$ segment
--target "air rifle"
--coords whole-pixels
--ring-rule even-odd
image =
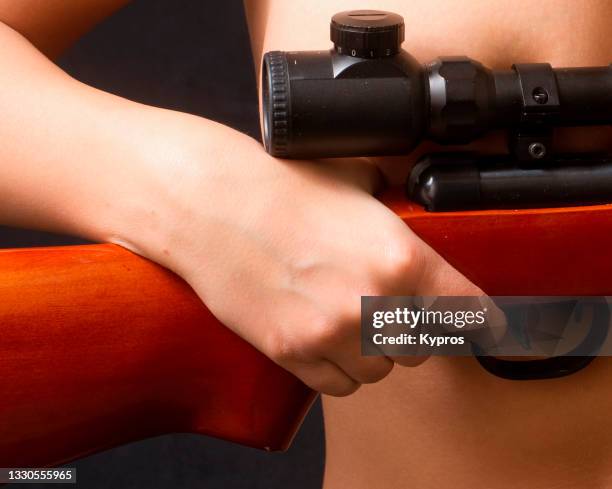
[[[612,117],[612,67],[553,69],[547,64],[518,64],[506,71],[492,71],[468,58],[441,58],[424,67],[401,48],[404,29],[402,17],[384,12],[360,11],[338,14],[330,24],[334,48],[328,51],[265,54],[262,79],[265,147],[273,155],[285,158],[407,154],[423,139],[460,145],[479,138],[492,128],[508,131],[509,152],[494,157],[464,153],[428,155],[414,168],[405,188],[390,188],[380,199],[456,268],[490,295],[612,295],[612,174],[608,155],[555,154],[550,143],[554,127],[610,124]],[[169,271],[114,244],[0,251],[0,466],[52,466],[122,443],[171,432],[196,432],[270,450],[286,449],[316,394],[218,322],[184,281]]]

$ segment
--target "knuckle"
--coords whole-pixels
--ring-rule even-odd
[[[281,365],[285,365],[290,364],[300,359],[301,351],[295,336],[281,330],[282,331],[276,331],[275,334],[269,336],[267,343],[266,353],[272,360]]]
[[[392,357],[392,360],[397,364],[403,367],[416,367],[420,365],[426,361],[430,356],[399,356],[397,357]]]
[[[346,396],[351,394],[357,390],[361,384],[338,368],[332,363],[326,361],[322,361],[303,365],[294,372],[302,381],[315,390],[324,394],[335,396]]]
[[[361,385],[357,383],[352,383],[354,384],[348,384],[345,386],[339,388],[329,395],[332,395],[336,397],[345,397],[350,395],[356,392],[361,386]]]
[[[312,387],[319,392],[328,395],[336,397],[345,397],[350,395],[357,391],[361,385],[357,382],[347,381],[338,381],[335,379],[329,379],[331,380],[318,382],[318,385]]]
[[[324,358],[330,350],[338,347],[353,335],[359,333],[358,325],[360,321],[360,308],[356,310],[350,309],[346,312],[342,311],[327,314],[317,313],[310,315],[308,319],[301,319],[298,324],[293,323],[289,326],[282,326],[274,328],[273,333],[269,335],[265,344],[265,352],[272,360],[282,365],[298,363],[310,363],[318,358]]]
[[[402,232],[402,236],[396,236],[392,241],[387,244],[384,258],[386,270],[394,277],[405,279],[407,275],[411,275],[416,273],[419,267],[420,261],[420,248],[418,240]]]
[[[361,308],[359,304],[355,307],[346,307],[342,310],[338,312],[337,318],[339,333],[344,336],[353,332],[357,332],[356,326],[357,327],[361,324]],[[356,294],[357,297],[362,294]]]
[[[329,315],[323,315],[314,319],[308,324],[306,324],[308,340],[304,343],[307,350],[313,354],[319,353],[327,350],[331,347],[341,342],[344,337],[344,328],[340,320]]]

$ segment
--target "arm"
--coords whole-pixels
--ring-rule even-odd
[[[410,231],[395,214],[370,196],[377,174],[368,166],[340,160],[323,166],[312,162],[284,162],[270,158],[256,141],[219,124],[193,116],[137,104],[81,84],[60,71],[18,32],[4,25],[0,27],[0,74],[1,140],[6,142],[0,149],[0,222],[56,230],[122,245],[180,274],[195,290],[217,318],[265,354],[316,389],[338,395],[351,393],[362,383],[380,380],[394,365],[388,358],[366,358],[359,356],[359,297],[363,295],[459,293],[480,293]]]

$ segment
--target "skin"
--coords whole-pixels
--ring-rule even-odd
[[[43,53],[54,57],[83,32],[126,2],[118,1],[89,1],[86,13],[79,0],[0,0],[0,106],[3,116],[0,122],[0,219],[2,223],[62,231],[122,245],[175,271],[189,282],[219,319],[312,387],[337,397],[324,397],[327,438],[326,487],[458,487],[606,487],[611,484],[612,434],[605,428],[612,399],[601,386],[608,385],[612,366],[604,360],[566,380],[517,384],[490,377],[471,360],[431,359],[416,369],[393,368],[395,359],[359,357],[359,296],[364,295],[478,295],[482,294],[370,195],[380,181],[371,163],[378,163],[392,179],[409,167],[413,157],[325,162],[286,162],[270,158],[257,142],[224,126],[193,116],[141,105],[85,86],[62,72]],[[542,0],[535,11],[531,1],[413,2],[378,1],[376,7],[403,13],[408,23],[406,47],[423,62],[440,54],[467,54],[493,67],[505,67],[515,61],[549,61],[556,65],[607,65],[612,45],[605,34],[612,12],[606,1]],[[246,3],[256,60],[268,49],[327,49],[327,20],[334,12],[359,6],[346,1],[254,0]],[[608,132],[587,145],[607,144]]]
[[[504,381],[488,374],[471,359],[432,358],[416,369],[396,369],[380,383],[365,386],[349,398],[323,397],[326,434],[325,489],[358,488],[515,488],[612,488],[612,426],[608,417],[612,407],[612,393],[607,387],[612,381],[612,363],[608,358],[595,361],[589,368],[568,378],[524,383]],[[407,24],[405,48],[423,63],[441,55],[467,55],[493,68],[507,68],[514,62],[549,62],[554,66],[608,65],[612,59],[612,38],[608,35],[612,12],[612,4],[606,0],[542,0],[535,6],[531,0],[502,1],[420,0],[378,0],[370,4],[348,0],[314,2],[310,0],[247,0],[255,58],[267,51],[329,49],[328,19],[338,11],[370,6],[403,14]],[[584,133],[574,130],[562,132],[558,146],[570,149],[611,149],[612,141],[610,127]],[[392,178],[402,178],[419,153],[432,147],[424,144],[413,155],[377,161]],[[494,137],[473,146],[484,151],[503,149],[501,140]]]
[[[421,360],[412,358],[361,357],[359,334],[360,295],[462,294],[477,295],[482,293],[412,233],[401,220],[370,195],[381,181],[373,164],[365,160],[339,160],[332,162],[282,161],[271,158],[255,140],[204,118],[138,104],[81,84],[57,68],[48,57],[58,53],[76,37],[126,2],[92,2],[87,15],[83,15],[81,2],[75,0],[0,2],[0,78],[1,136],[4,143],[0,149],[0,223],[59,231],[118,244],[166,266],[184,278],[222,322],[316,390],[336,396],[350,395],[364,383],[378,382],[392,370],[395,361],[409,366]]]

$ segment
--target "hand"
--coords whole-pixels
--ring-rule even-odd
[[[172,269],[188,281],[217,318],[277,363],[320,392],[341,396],[354,392],[363,383],[378,382],[392,370],[395,360],[385,357],[363,357],[360,353],[360,296],[367,295],[479,295],[483,293],[419,239],[396,215],[371,196],[379,175],[374,167],[361,160],[333,160],[324,162],[286,161],[271,158],[256,141],[220,125],[206,127],[206,133],[195,121],[193,130],[183,126],[181,150],[160,152],[172,157],[159,164],[160,153],[155,151],[157,181],[150,199],[155,217],[148,220],[149,233],[140,226],[125,232],[120,243]],[[414,357],[395,358],[404,365],[415,364]]]

